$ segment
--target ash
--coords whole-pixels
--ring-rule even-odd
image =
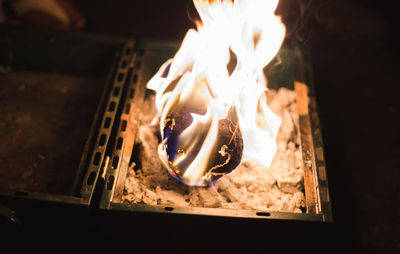
[[[125,184],[124,194],[122,200],[126,203],[132,203],[154,205],[190,207],[225,208],[232,209],[259,210],[287,212],[296,212],[301,213],[305,206],[305,200],[303,182],[302,156],[299,144],[300,140],[297,109],[295,92],[282,87],[278,91],[270,90],[267,95],[269,108],[281,117],[282,123],[277,138],[278,149],[269,169],[254,161],[244,161],[232,172],[216,181],[212,187],[193,187],[184,185],[175,179],[162,167],[157,154],[158,141],[157,134],[159,130],[149,124],[155,113],[154,104],[154,98],[150,98],[146,103],[139,118],[142,124],[138,131],[137,141],[141,142],[141,150],[139,156],[140,163],[132,163],[129,168]]]

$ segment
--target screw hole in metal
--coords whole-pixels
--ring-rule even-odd
[[[113,91],[113,94],[116,98],[118,96],[120,91],[120,87],[116,86],[118,87],[115,87]]]
[[[91,171],[88,177],[87,181],[87,185],[93,185],[96,178],[96,172],[92,171]]]
[[[119,82],[123,81],[124,75],[123,73],[119,73],[118,78],[118,79]]]
[[[127,60],[123,60],[122,65],[121,63],[121,68],[124,68],[122,69],[126,68],[127,64]]]
[[[126,130],[127,125],[127,121],[126,120],[122,120],[121,123],[121,130],[122,132]]]
[[[132,99],[133,99],[135,92],[135,91],[132,87],[129,91],[129,98]]]
[[[106,129],[110,127],[111,119],[110,117],[107,117],[104,122],[104,126],[102,126]]]
[[[101,157],[101,152],[97,152],[94,157],[93,162],[94,165],[99,165]]]
[[[99,141],[99,146],[104,146],[106,139],[106,135],[104,134],[102,134]]]
[[[112,167],[115,169],[118,167],[119,157],[120,156],[114,156],[112,164]]]
[[[131,105],[129,102],[127,105],[126,103],[125,114],[129,114]]]
[[[257,216],[261,216],[268,217],[272,215],[268,212],[257,212],[256,214]]]
[[[113,101],[112,101],[109,106],[109,107],[108,111],[111,112],[113,112],[115,108],[116,103]]]
[[[117,141],[116,149],[119,150],[122,148],[123,140],[122,136],[121,138],[120,136]]]

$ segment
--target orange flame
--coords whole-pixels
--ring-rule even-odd
[[[266,105],[266,79],[262,70],[275,56],[281,47],[285,34],[285,28],[280,19],[274,13],[279,0],[240,0],[232,1],[216,0],[212,1],[194,0],[195,6],[199,13],[202,23],[198,25],[198,31],[191,29],[187,32],[180,48],[173,59],[168,60],[148,83],[147,87],[156,91],[156,105],[160,120],[160,130],[163,140],[158,149],[159,156],[164,165],[176,178],[189,185],[203,186],[208,185],[214,176],[220,176],[228,172],[215,172],[214,169],[228,165],[232,156],[227,149],[227,145],[219,147],[221,134],[220,121],[227,118],[233,108],[238,118],[237,124],[243,139],[243,151],[244,159],[255,159],[268,168],[276,151],[275,140],[281,121]],[[212,159],[222,162],[212,168]],[[178,127],[175,121],[179,121]]]

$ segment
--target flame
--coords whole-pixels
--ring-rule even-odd
[[[158,150],[159,156],[163,164],[174,177],[189,185],[205,186],[234,169],[240,161],[243,153],[244,159],[254,159],[269,167],[277,148],[275,140],[281,121],[268,107],[266,101],[266,79],[262,70],[275,56],[281,47],[285,34],[285,28],[280,19],[274,12],[278,4],[278,0],[240,0],[230,1],[218,0],[214,1],[194,0],[194,4],[199,13],[201,20],[196,30],[190,29],[187,33],[180,48],[173,59],[168,60],[148,83],[146,87],[156,91],[156,104],[162,137]]]

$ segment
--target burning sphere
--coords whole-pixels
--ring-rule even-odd
[[[235,169],[239,164],[241,160],[243,151],[243,145],[241,132],[239,126],[237,113],[235,108],[231,108],[225,118],[218,121],[217,138],[214,143],[209,149],[209,156],[204,158],[206,167],[199,182],[195,182],[184,174],[198,154],[201,152],[202,146],[206,137],[205,133],[199,133],[199,137],[193,145],[186,151],[187,147],[183,147],[179,139],[183,131],[193,123],[193,117],[188,111],[174,112],[170,113],[167,117],[167,121],[163,129],[163,136],[165,140],[163,143],[162,152],[164,155],[163,163],[173,176],[177,179],[187,184],[206,186]],[[180,156],[185,156],[185,159],[174,164],[173,161]]]
[[[158,113],[157,117],[162,138],[158,148],[158,155],[165,168],[176,178],[186,184],[194,186],[207,186],[219,178],[235,169],[242,159],[255,159],[268,168],[277,149],[275,141],[281,121],[267,106],[265,93],[267,89],[263,68],[272,60],[279,50],[285,35],[285,27],[274,13],[279,0],[221,0],[217,1],[193,0],[201,19],[197,30],[189,29],[176,55],[161,66],[159,70],[147,84],[147,88],[157,91],[155,100]]]

